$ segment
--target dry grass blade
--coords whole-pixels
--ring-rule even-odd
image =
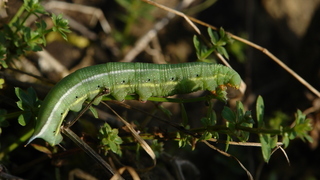
[[[118,168],[118,172],[121,174],[126,170],[128,171],[131,176],[132,179],[135,180],[140,180],[140,178],[137,173],[134,169],[134,168],[128,166],[124,166],[126,167],[123,167],[119,169]],[[117,176],[113,176],[110,180],[117,180],[118,177]]]
[[[107,171],[113,175],[117,175],[118,177],[118,179],[124,179],[117,173],[116,173],[110,165],[97,153],[86,143],[77,136],[71,129],[67,128],[66,128],[62,126],[61,128],[61,132],[65,134],[67,136],[76,144],[82,149],[91,157],[97,161],[104,169],[109,170]]]
[[[282,151],[290,167],[290,163],[291,164],[288,156],[284,149],[280,146],[277,146],[271,153],[271,155],[276,151],[279,149]]]
[[[92,180],[98,180],[98,179],[86,172],[80,169],[76,168],[77,169],[74,169],[70,171],[68,176],[68,180],[73,180],[78,178]]]
[[[116,111],[112,109],[109,105],[102,101],[101,103],[103,104],[111,110],[126,126],[130,131],[134,137],[139,143],[141,146],[152,159],[153,161],[153,166],[149,168],[153,168],[156,164],[156,157],[154,152],[151,148],[139,135],[134,129],[131,124],[130,124],[121,117]]]
[[[127,109],[132,109],[138,111],[158,120],[162,122],[167,124],[167,125],[171,126],[184,133],[192,136],[196,138],[200,138],[200,136],[195,133],[184,128],[184,127],[177,123],[160,118],[159,117],[142,110],[131,106],[127,104],[120,102],[116,101],[112,101],[112,103],[116,104],[123,107]]]
[[[251,174],[240,161],[241,160],[239,160],[235,157],[230,154],[223,151],[210,144],[208,141],[203,140],[202,142],[203,142],[209,147],[212,149],[217,151],[223,155],[227,157],[229,157],[235,159],[239,164],[242,168],[243,169],[245,170],[247,174],[249,179],[252,180],[253,180],[253,176]]]
[[[206,141],[208,141],[220,143],[227,143],[231,145],[244,146],[259,147],[263,146],[260,144],[262,143],[248,142],[241,142],[229,141],[227,142],[225,141],[212,138],[208,140]],[[284,144],[281,142],[277,142],[277,146],[281,146]]]

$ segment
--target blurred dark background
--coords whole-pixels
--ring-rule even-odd
[[[286,151],[290,161],[290,166],[283,153],[279,150],[274,153],[268,164],[264,163],[261,156],[260,148],[252,147],[230,146],[229,153],[237,157],[248,169],[256,179],[276,180],[299,179],[320,179],[319,166],[319,154],[318,139],[320,127],[319,118],[319,99],[303,85],[262,52],[239,42],[235,42],[227,47],[230,57],[229,63],[241,76],[247,85],[246,93],[239,98],[248,110],[254,111],[256,98],[260,94],[264,99],[266,108],[265,113],[266,120],[270,119],[283,118],[290,124],[294,118],[294,114],[298,108],[307,114],[314,126],[311,135],[315,141],[311,144],[298,140],[292,141]],[[320,90],[320,25],[320,0],[247,0],[243,1],[229,0],[207,1],[210,7],[203,5],[203,1],[197,0],[182,11],[200,20],[217,27],[223,27],[226,31],[246,39],[267,49],[314,87]],[[50,12],[62,13],[75,22],[70,22],[72,32],[67,43],[53,34],[47,37],[48,43],[44,49],[63,65],[70,72],[81,67],[96,64],[123,60],[136,45],[138,39],[145,35],[156,23],[166,16],[166,12],[136,0],[131,1],[121,0],[111,1],[91,0],[87,1],[76,0],[64,2],[100,9],[104,15],[111,28],[110,32],[104,31],[101,22],[90,24],[94,18],[93,14],[97,12],[77,7],[54,7],[55,3],[51,2]],[[65,175],[75,168],[75,164],[83,170],[93,174],[101,175],[100,180],[105,178],[93,160],[83,161],[79,159],[90,159],[77,149],[68,149],[63,156],[51,159],[29,146],[25,148],[21,146],[14,151],[3,161],[3,165],[7,167],[13,174],[26,179],[39,179],[43,178],[56,179],[60,173],[63,179],[67,179]],[[157,37],[136,56],[132,58],[134,61],[162,63],[173,63],[194,61],[196,57],[192,39],[195,33],[182,17],[175,17],[162,29],[158,33]],[[190,147],[178,148],[176,142],[165,142],[164,149],[170,156],[187,161],[197,168],[191,170],[190,180],[196,176],[200,179],[247,179],[246,174],[234,160],[226,157],[200,143],[193,152]],[[159,160],[159,166],[153,172],[143,174],[143,179],[164,179],[169,178],[177,179],[175,173],[164,169],[171,169],[170,162],[164,158]],[[7,88],[2,90],[1,95],[11,98],[13,104],[15,99],[12,88],[18,86],[24,88],[30,87],[34,80],[23,82],[20,74],[13,73],[18,82],[7,80],[8,84]],[[42,66],[39,62],[39,54],[29,54],[26,61],[40,69],[38,74],[54,81],[61,80],[61,72],[44,72]],[[22,4],[22,1],[13,0],[8,2],[7,9],[8,17],[1,20],[2,24],[8,22]],[[186,105],[190,118],[197,117],[199,112],[203,112],[203,104]],[[160,0],[156,2],[173,8],[182,1]],[[14,130],[3,128],[1,138],[12,136],[12,132],[18,131],[22,128],[17,126]],[[35,86],[40,98],[44,97],[50,86],[46,88]],[[180,109],[174,105],[165,105],[171,109],[175,116],[181,118]],[[148,110],[148,105],[139,103],[134,105]],[[204,35],[206,35],[206,28],[198,25]],[[31,72],[24,64],[22,70]],[[0,148],[5,148],[7,144],[3,141]],[[2,103],[1,108],[6,108],[7,104]],[[218,144],[217,147],[223,149],[224,145]],[[164,172],[172,172],[167,177]],[[221,107],[223,103],[218,103],[217,108]],[[140,115],[131,115],[138,119]],[[165,125],[158,125],[161,130]],[[77,156],[73,155],[72,150],[76,152]],[[44,5],[51,1],[44,1]],[[126,110],[116,109],[121,112]],[[200,7],[200,10],[192,7]]]

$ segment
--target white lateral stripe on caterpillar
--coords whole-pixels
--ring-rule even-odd
[[[62,137],[60,133],[60,127],[69,110],[79,112],[82,107],[82,103],[86,100],[91,100],[104,89],[109,89],[111,95],[118,100],[123,100],[128,93],[135,93],[139,95],[141,100],[145,101],[151,96],[164,96],[191,92],[201,90],[208,90],[213,91],[221,85],[229,85],[235,87],[239,87],[241,80],[240,76],[233,70],[227,67],[220,65],[205,63],[187,63],[171,65],[165,65],[142,63],[108,63],[80,69],[69,75],[62,80],[49,92],[40,109],[34,134],[29,141],[30,142],[36,138],[42,138],[51,145],[56,145],[62,141]],[[102,99],[100,98],[94,103],[96,104]]]

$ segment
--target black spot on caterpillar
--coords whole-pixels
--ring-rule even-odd
[[[129,63],[114,62],[114,63],[101,64],[80,69],[61,80],[48,94],[44,100],[40,109],[36,124],[35,131],[28,143],[37,138],[41,138],[48,142],[52,146],[58,144],[62,141],[62,136],[60,133],[60,127],[69,110],[77,112],[81,110],[84,101],[91,100],[95,98],[100,92],[107,90],[108,94],[121,102],[127,94],[138,94],[141,101],[145,101],[152,96],[166,96],[170,95],[188,93],[201,90],[215,91],[220,85],[225,85],[237,88],[240,86],[241,79],[237,72],[225,66],[214,64],[196,62],[192,63],[172,64]],[[102,97],[95,99],[94,104],[98,104]]]

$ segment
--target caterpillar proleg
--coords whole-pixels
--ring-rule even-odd
[[[219,86],[224,85],[239,88],[241,79],[238,73],[230,68],[222,65],[198,62],[175,64],[128,63],[113,62],[87,67],[76,71],[63,79],[53,87],[44,100],[40,108],[36,123],[35,131],[28,143],[37,138],[43,139],[53,146],[60,143],[63,139],[60,131],[60,127],[65,117],[70,110],[76,112],[80,111],[84,102],[92,100],[103,90],[108,89],[109,95],[120,101],[124,100],[125,96],[129,94],[138,94],[141,101],[145,101],[152,96],[165,96],[188,93],[203,90],[215,91]],[[102,97],[95,99],[94,104],[98,104]]]

